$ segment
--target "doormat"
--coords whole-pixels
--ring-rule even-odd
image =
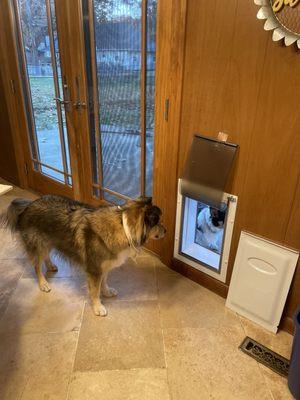
[[[249,337],[246,337],[238,348],[243,351],[243,352],[269,368],[275,372],[282,376],[287,377],[289,368],[289,360],[259,343]]]

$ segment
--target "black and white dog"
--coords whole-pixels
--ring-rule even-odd
[[[215,208],[206,206],[198,213],[197,219],[196,242],[200,245],[208,249],[216,252],[220,254],[222,249],[222,242],[224,229],[224,225],[226,210],[219,210]]]

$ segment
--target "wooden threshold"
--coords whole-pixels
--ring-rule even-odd
[[[225,299],[227,296],[228,290],[228,286],[224,283],[217,280],[201,271],[194,268],[175,258],[172,258],[171,269],[175,270],[184,276],[212,291]]]

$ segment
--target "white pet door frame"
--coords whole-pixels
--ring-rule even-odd
[[[226,280],[229,255],[235,217],[237,202],[237,196],[224,193],[222,203],[226,204],[226,215],[224,223],[224,230],[222,236],[222,242],[220,246],[221,251],[217,252],[197,243],[195,237],[199,201],[181,195],[180,191],[181,179],[179,179],[178,188],[176,223],[174,250],[174,257],[179,260],[207,274],[220,281],[225,282]]]

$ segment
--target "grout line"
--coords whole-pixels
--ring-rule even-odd
[[[80,321],[80,327],[77,334],[77,339],[74,351],[74,356],[72,365],[68,381],[67,387],[66,400],[68,400],[69,397],[71,380],[73,376],[74,371],[74,367],[76,358],[79,340],[81,328],[82,327],[83,317],[87,301],[84,301],[83,304]]]
[[[259,362],[255,360],[255,361],[257,365],[261,375],[264,381],[271,398],[271,400],[275,400],[271,389],[269,384],[268,383],[267,379],[262,368],[262,366]],[[241,318],[239,314],[236,313],[237,316],[240,324],[245,335],[248,336],[248,335],[244,326]]]
[[[163,348],[164,358],[165,362],[165,366],[167,382],[168,389],[169,395],[170,400],[173,398],[170,384],[169,379],[168,369],[167,362],[166,354],[165,337],[162,321],[162,316],[160,303],[159,294],[158,275],[157,266],[155,263],[155,268],[156,284],[158,300],[157,301],[159,316],[160,327],[162,336]]]
[[[23,395],[27,385],[29,381],[29,377],[27,377],[27,378],[24,385],[22,389],[22,392],[21,392],[19,397],[18,400],[22,400]]]
[[[166,368],[164,367],[133,367],[131,368],[121,368],[107,369],[87,370],[80,370],[76,371],[76,373],[81,374],[87,374],[85,373],[94,374],[100,374],[104,372],[118,372],[137,371],[145,371],[149,370],[162,371],[166,371]]]
[[[262,365],[259,363],[258,362],[258,366],[264,381],[267,388],[270,394],[272,400],[276,400],[275,399],[272,392],[271,388],[266,377],[262,368]]]

